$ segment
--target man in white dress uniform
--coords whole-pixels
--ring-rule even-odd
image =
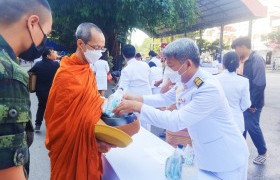
[[[152,90],[150,84],[150,75],[151,71],[150,68],[147,63],[141,61],[137,61],[135,58],[135,54],[136,52],[135,47],[129,44],[123,46],[122,51],[123,56],[127,62],[127,66],[121,71],[121,76],[119,82],[119,88],[121,88],[127,93],[142,95],[150,95],[152,94]],[[145,128],[150,131],[151,128],[150,125],[145,122],[141,122],[141,126]]]
[[[248,158],[249,154],[246,142],[232,116],[231,111],[223,90],[217,79],[210,74],[204,71],[199,68],[200,58],[198,48],[193,41],[187,38],[182,38],[171,43],[163,50],[163,54],[166,59],[168,66],[178,73],[181,77],[181,83],[177,83],[174,88],[164,94],[150,95],[146,96],[132,95],[125,95],[123,100],[120,104],[113,112],[120,114],[131,112],[140,112],[140,119],[145,121],[153,125],[173,131],[178,131],[187,128],[191,137],[195,155],[195,164],[199,170],[199,180],[215,179],[230,180],[247,180],[247,174]],[[177,110],[169,111],[161,111],[154,108],[171,105],[176,102]]]

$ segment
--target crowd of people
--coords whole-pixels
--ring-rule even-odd
[[[46,0],[0,1],[0,7],[5,6],[10,8],[0,10],[0,168],[0,179],[15,180],[24,180],[28,178],[29,172],[29,149],[33,140],[33,128],[30,109],[30,102],[28,88],[28,76],[18,64],[17,57],[26,60],[33,60],[42,56],[42,60],[37,63],[28,71],[37,74],[36,93],[39,102],[35,123],[35,131],[39,131],[44,117],[46,126],[46,136],[45,145],[49,152],[51,172],[51,180],[72,179],[102,179],[103,168],[101,155],[115,146],[95,138],[94,129],[95,125],[102,115],[102,107],[105,97],[109,68],[104,35],[101,29],[93,23],[81,23],[77,28],[75,34],[77,47],[75,53],[62,58],[60,63],[56,62],[57,57],[52,48],[45,47],[46,39],[51,32],[52,22],[51,8]],[[258,151],[258,155],[253,162],[260,165],[265,163],[267,156],[267,150],[265,140],[259,123],[264,101],[264,92],[266,85],[264,59],[256,52],[251,49],[251,40],[245,36],[233,41],[232,46],[234,50],[225,54],[223,58],[224,71],[215,76],[205,71],[200,68],[200,54],[197,46],[193,40],[186,38],[177,39],[164,47],[160,55],[150,50],[148,62],[144,62],[140,53],[136,53],[135,47],[129,44],[122,46],[121,56],[115,59],[119,65],[112,72],[113,78],[117,78],[117,88],[125,92],[122,101],[113,111],[117,116],[127,113],[136,113],[143,127],[150,130],[152,125],[166,130],[170,144],[175,145],[179,143],[176,139],[170,137],[183,136],[182,144],[191,144],[195,154],[195,163],[199,171],[198,179],[247,180],[249,150],[245,139],[247,131]],[[16,6],[23,7],[11,12],[11,8]],[[123,58],[126,64],[122,69],[123,60],[117,61]]]

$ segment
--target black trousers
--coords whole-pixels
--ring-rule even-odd
[[[37,126],[41,126],[43,119],[45,110],[48,97],[48,92],[38,92],[36,93],[38,100],[38,107],[36,117],[35,125]]]
[[[261,109],[259,109],[254,113],[252,113],[248,110],[247,110],[242,114],[244,115],[245,127],[244,137],[246,138],[247,130],[249,134],[254,144],[257,149],[259,155],[263,155],[266,153],[267,149],[266,144],[259,122],[261,113]]]

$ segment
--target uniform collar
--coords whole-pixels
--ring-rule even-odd
[[[193,76],[193,77],[186,83],[185,84],[188,89],[193,87],[194,86],[195,86],[194,80],[196,79],[194,78],[200,77],[201,79],[202,73],[202,72],[200,68],[199,67],[197,71]]]
[[[17,62],[16,57],[16,56],[13,50],[3,37],[0,35],[0,50],[5,50],[13,61]]]
[[[234,74],[238,74],[235,72],[230,72],[226,69],[225,69],[221,72],[223,73]]]
[[[130,59],[128,62],[127,60],[127,64],[134,63],[132,62],[138,61],[134,58]]]

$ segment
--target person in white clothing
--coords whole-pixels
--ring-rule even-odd
[[[155,63],[153,62],[149,62],[148,65],[149,65],[151,70],[150,79],[152,91],[153,94],[157,94],[160,93],[161,88],[156,86],[155,85],[156,82],[161,80],[163,77],[163,75],[162,68],[157,67]]]
[[[217,78],[220,82],[223,88],[231,109],[232,114],[234,119],[238,125],[242,135],[245,130],[243,112],[247,110],[251,105],[249,87],[249,81],[248,79],[237,74],[236,71],[239,66],[239,63],[240,59],[237,53],[233,52],[229,52],[224,55],[223,60],[223,65],[225,69],[221,74],[217,75]]]
[[[134,94],[145,95],[152,94],[150,83],[150,72],[151,74],[150,68],[147,63],[141,61],[137,61],[134,57],[135,57],[135,47],[129,44],[127,45],[126,45],[122,48],[122,52],[123,56],[127,62],[127,66],[121,71],[121,74],[119,82],[119,88],[122,88],[125,92]]]
[[[151,71],[150,68],[147,63],[141,61],[137,61],[134,57],[136,52],[135,47],[129,44],[128,44],[124,46],[123,45],[122,52],[123,56],[127,62],[127,66],[121,71],[121,74],[119,82],[119,88],[121,88],[127,93],[142,95],[151,95],[152,93],[151,87],[150,84],[150,75]],[[150,125],[141,121],[141,125],[148,130],[150,130]]]
[[[109,66],[107,60],[108,59],[107,56],[106,52],[104,52],[102,57],[92,66],[94,73],[95,71],[97,86],[98,90],[102,97],[103,96],[104,98],[107,88],[107,75],[109,72],[110,71]]]
[[[142,61],[142,57],[140,53],[136,53],[135,58],[136,60],[141,61]]]
[[[181,78],[181,82],[177,83],[171,90],[164,94],[148,95],[143,96],[135,95],[124,95],[122,102],[112,111],[117,114],[121,114],[131,112],[139,112],[141,120],[156,126],[173,131],[178,131],[187,128],[191,138],[195,156],[195,164],[199,170],[197,179],[202,180],[216,179],[217,180],[247,180],[247,171],[249,151],[246,142],[233,118],[224,92],[218,80],[212,75],[204,71],[199,68],[200,57],[197,45],[191,39],[185,38],[175,40],[162,51],[168,66],[179,74]],[[176,102],[177,109],[171,111],[167,110],[163,111],[156,109],[155,107],[167,106]]]
[[[153,62],[157,65],[155,66],[162,68],[162,64],[160,59],[158,58],[156,53],[154,51],[150,51],[149,54],[150,61],[148,62]]]

